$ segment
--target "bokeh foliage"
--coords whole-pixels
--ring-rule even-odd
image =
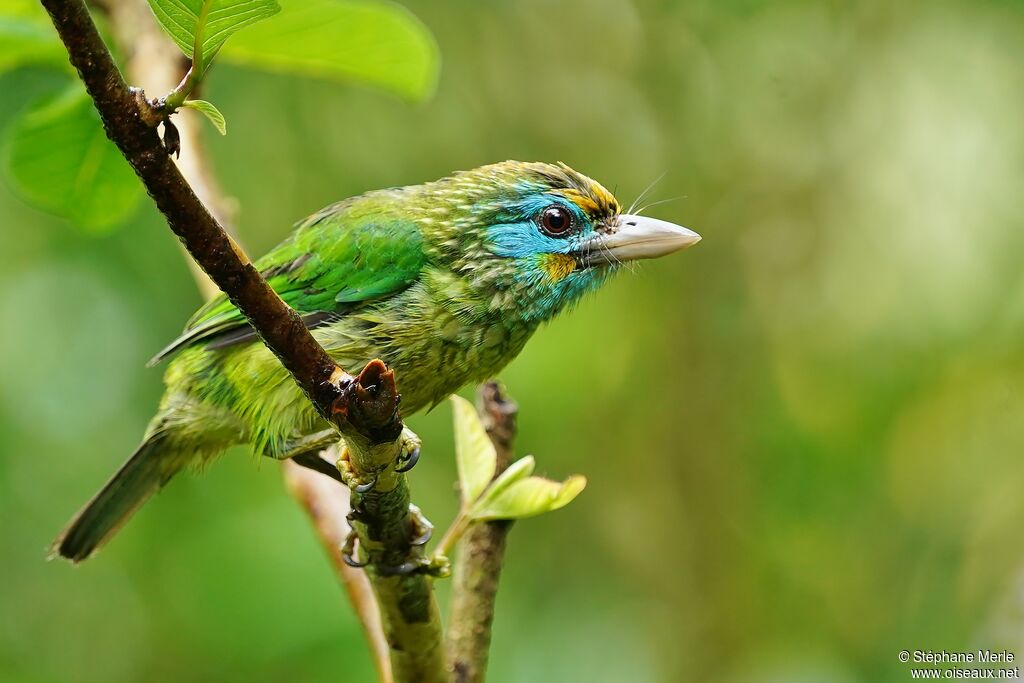
[[[520,451],[538,453],[551,476],[585,472],[588,491],[565,510],[515,527],[499,600],[492,668],[494,681],[907,681],[899,649],[1007,647],[1024,656],[1024,549],[1019,539],[1024,481],[1024,250],[1023,5],[1002,0],[884,2],[583,0],[407,3],[435,37],[446,62],[434,97],[420,106],[346,85],[219,65],[205,93],[228,116],[230,135],[207,137],[220,179],[239,204],[242,237],[256,254],[273,245],[295,220],[340,197],[507,158],[563,160],[609,185],[627,203],[665,171],[653,199],[682,198],[649,210],[704,234],[698,248],[623,275],[572,313],[542,330],[503,376],[521,405]],[[6,521],[0,536],[0,671],[8,681],[371,680],[364,643],[301,513],[283,491],[277,467],[234,453],[198,477],[176,480],[96,559],[80,569],[42,562],[47,541],[135,445],[161,390],[158,373],[142,369],[146,358],[177,332],[199,300],[170,233],[145,201],[121,229],[93,235],[28,206],[0,184],[0,321],[0,513]],[[445,406],[410,421],[428,446],[411,478],[417,503],[439,524],[457,507],[450,415]],[[58,93],[68,79],[51,70],[21,68],[0,79],[0,125],[13,126],[28,102]]]
[[[435,40],[417,18],[401,6],[382,0],[321,0],[314,2],[259,0],[148,0],[156,20],[187,57],[193,58],[191,71],[201,83],[214,61],[240,64],[302,77],[314,77],[375,87],[415,102],[428,97],[435,86],[439,62]],[[23,65],[54,66],[69,74],[66,92],[54,99],[44,99],[26,108],[8,130],[0,152],[9,183],[27,202],[69,219],[74,225],[93,231],[118,227],[134,212],[142,187],[113,144],[105,139],[83,87],[70,72],[63,49],[41,5],[33,0],[7,0],[0,7],[0,73]],[[204,114],[222,135],[226,131],[225,116],[212,102],[195,99],[184,104]],[[249,106],[268,105],[255,95]],[[105,16],[96,17],[103,30]],[[110,40],[112,52],[117,52],[115,41]],[[167,93],[150,93],[153,99]]]

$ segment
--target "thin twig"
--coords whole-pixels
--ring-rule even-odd
[[[458,545],[447,638],[449,670],[455,683],[477,683],[484,680],[487,665],[496,597],[506,544],[511,521],[495,521],[472,525]],[[478,410],[497,453],[496,477],[511,463],[516,429],[517,405],[505,396],[500,385],[493,380],[482,385],[478,394]]]
[[[169,156],[155,129],[143,120],[147,104],[142,92],[129,89],[103,42],[82,0],[41,0],[102,119],[105,131],[134,169],[169,224],[193,258],[245,316],[267,347],[276,355],[323,417],[333,423],[345,437],[353,482],[386,477],[391,485],[366,494],[367,504],[361,506],[360,535],[367,549],[372,581],[380,603],[396,681],[445,681],[440,620],[429,577],[419,573],[397,577],[388,575],[397,558],[413,564],[422,558],[422,548],[413,545],[415,520],[408,507],[409,495],[406,477],[392,469],[405,444],[394,377],[379,360],[371,363],[355,379],[338,367],[307,330],[296,312],[288,307],[258,273],[245,254],[199,200]]]

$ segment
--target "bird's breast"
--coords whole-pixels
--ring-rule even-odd
[[[381,358],[394,369],[402,396],[403,412],[407,415],[441,401],[467,383],[484,379],[498,372],[522,350],[533,329],[501,314],[467,306],[461,298],[429,296],[429,291],[414,289],[359,316],[348,316],[323,333],[326,349],[346,368],[360,367],[373,358]]]
[[[438,310],[434,316],[413,326],[426,331],[423,335],[400,334],[406,341],[400,342],[392,355],[407,412],[415,411],[443,400],[467,383],[482,380],[499,372],[521,351],[532,331],[522,326],[512,325],[501,319],[487,319],[465,320],[449,311]]]

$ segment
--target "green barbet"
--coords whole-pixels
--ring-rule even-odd
[[[354,373],[376,357],[395,369],[405,416],[439,403],[463,385],[492,376],[513,360],[539,325],[599,286],[626,261],[658,257],[695,244],[701,237],[689,230],[660,220],[622,213],[618,201],[600,184],[562,164],[509,162],[481,167],[427,184],[372,192],[330,206],[301,222],[289,237],[255,264],[266,280],[303,317],[316,339],[344,369]],[[252,444],[255,452],[279,459],[296,454],[295,444],[329,428],[271,352],[260,342],[242,315],[222,294],[201,308],[188,323],[184,333],[156,356],[154,363],[176,353],[165,374],[167,390],[139,448],[54,542],[55,553],[76,562],[91,556],[152,495],[187,465],[202,465],[235,444]]]

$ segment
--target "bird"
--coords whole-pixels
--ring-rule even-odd
[[[660,257],[698,243],[699,234],[672,223],[624,211],[614,195],[597,182],[562,163],[504,161],[461,172],[424,184],[373,191],[330,205],[298,223],[287,238],[254,264],[265,280],[298,313],[315,338],[340,366],[353,373],[379,357],[395,371],[405,416],[436,405],[468,383],[493,376],[517,356],[538,327],[601,286],[627,262]],[[93,555],[153,495],[185,468],[201,468],[233,445],[250,444],[255,453],[281,459],[295,454],[294,444],[331,428],[241,314],[222,293],[200,308],[187,323],[183,333],[150,360],[152,365],[172,357],[164,376],[166,390],[138,448],[108,482],[71,520],[52,545],[53,554],[77,563]]]

